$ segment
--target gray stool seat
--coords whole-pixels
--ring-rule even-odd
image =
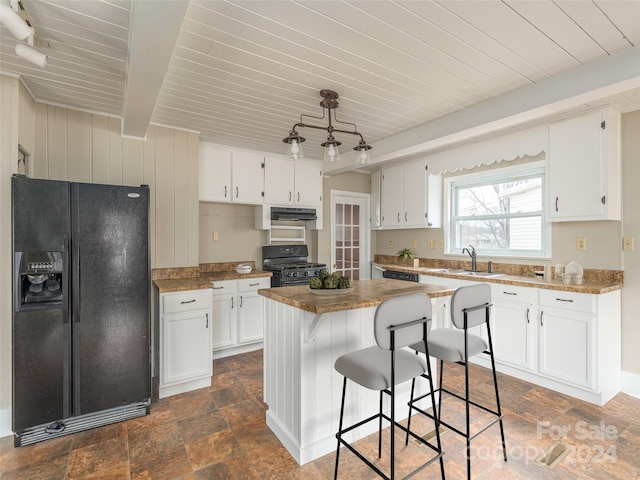
[[[344,355],[338,358],[335,363],[335,368],[339,373],[366,388],[378,391],[386,389],[391,387],[391,351],[375,346],[367,348]],[[398,385],[421,375],[427,371],[426,363],[423,358],[404,350],[397,350],[395,360],[395,383]]]
[[[410,429],[411,413],[414,409],[466,438],[467,479],[471,480],[471,440],[497,422],[500,428],[503,457],[507,462],[507,455],[505,439],[493,350],[490,321],[491,289],[487,283],[459,287],[454,293],[451,300],[451,318],[453,327],[438,329],[431,332],[426,342],[418,342],[410,346],[416,350],[439,359],[440,371],[439,385],[435,392],[441,393],[437,413],[434,406],[432,414],[415,404],[432,393],[425,393],[409,401],[409,417],[407,429]],[[496,403],[495,410],[470,400],[469,369],[469,359],[480,353],[488,354],[491,362]],[[442,417],[443,392],[465,402],[465,427],[464,431],[444,421]],[[443,387],[443,361],[464,365],[465,391],[464,396]],[[470,430],[470,409],[471,405],[495,416],[493,420],[473,434]],[[469,329],[483,324],[486,328],[488,341],[469,333]]]
[[[436,433],[436,445],[431,443],[396,421],[395,411],[396,405],[395,390],[397,385],[413,380],[410,399],[414,396],[415,379],[422,377],[428,380],[433,409],[435,410],[434,390],[430,363],[416,353],[403,348],[417,343],[421,344],[424,351],[428,351],[427,339],[431,324],[431,302],[428,294],[420,293],[391,298],[381,303],[376,309],[373,328],[376,345],[341,355],[335,362],[334,367],[343,377],[343,384],[340,414],[338,427],[334,479],[338,478],[338,473],[341,445],[352,452],[379,476],[388,480],[395,480],[395,427],[399,428],[406,432],[407,440],[410,435],[418,442],[432,449],[436,454],[403,478],[409,478],[436,461],[440,463],[441,479],[445,478],[443,456],[437,419],[433,419]],[[381,458],[382,446],[382,420],[388,421],[390,425],[390,448],[389,475],[385,473],[345,439],[343,435],[373,420],[378,420],[378,458]],[[368,389],[379,391],[379,408],[378,413],[343,428],[347,379]],[[390,396],[390,415],[386,414],[383,407],[383,395]]]
[[[431,330],[428,340],[429,351],[430,355],[439,359],[449,362],[463,362],[465,359],[465,332],[462,330],[446,328]],[[475,335],[468,334],[468,357],[474,356],[487,350],[489,346],[485,340]],[[417,343],[410,347],[422,353],[425,353],[424,345]]]

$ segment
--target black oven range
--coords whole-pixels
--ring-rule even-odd
[[[326,264],[316,263],[310,263],[308,260],[308,249],[306,244],[296,244],[294,245],[268,245],[262,247],[263,259],[263,270],[272,272],[271,287],[275,287],[299,285],[304,285],[308,284],[310,279],[318,276],[320,271],[327,268]]]

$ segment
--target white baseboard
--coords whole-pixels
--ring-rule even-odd
[[[12,412],[11,408],[7,408],[3,409],[0,409],[0,437],[4,437],[7,436],[12,435]]]
[[[640,399],[640,375],[622,371],[621,374],[622,391],[627,394],[635,397]]]

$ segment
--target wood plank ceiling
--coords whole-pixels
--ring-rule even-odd
[[[199,131],[203,141],[284,154],[283,138],[302,113],[321,116],[319,89],[332,89],[340,94],[339,120],[354,123],[371,145],[397,134],[534,85],[583,66],[636,49],[640,39],[640,0],[496,0],[300,1],[268,0],[236,1],[188,0],[183,18],[151,18],[148,7],[143,20],[156,22],[156,29],[169,29],[168,23],[180,23],[175,45],[163,46],[153,42],[151,34],[136,26],[136,7],[140,19],[143,2],[123,0],[21,0],[36,32],[36,47],[50,56],[46,69],[37,68],[14,55],[15,38],[3,27],[0,31],[0,71],[20,75],[37,101],[121,117],[146,108],[153,123]],[[128,63],[143,54],[160,57],[172,48],[155,104],[146,107],[126,86],[154,81]],[[623,109],[640,108],[640,88],[631,88],[597,101],[614,103]],[[306,157],[323,158],[319,145],[326,135],[321,132],[304,129]],[[355,138],[341,138],[347,151],[356,144]],[[156,10],[162,13],[163,1],[156,1]]]

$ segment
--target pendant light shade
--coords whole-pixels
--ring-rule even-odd
[[[296,128],[310,128],[324,130],[328,133],[327,140],[321,144],[324,148],[324,161],[329,162],[335,162],[340,160],[340,156],[338,148],[342,143],[336,140],[333,134],[335,132],[360,136],[358,146],[353,148],[358,153],[356,161],[357,165],[367,165],[371,163],[369,151],[372,147],[368,145],[353,123],[338,121],[335,111],[338,107],[338,94],[330,90],[321,90],[319,95],[323,98],[319,105],[323,108],[323,115],[320,117],[302,114],[299,122],[294,125],[290,131],[288,137],[284,138],[282,142],[287,143],[287,156],[291,159],[295,159],[302,158],[302,150],[301,143],[306,140],[298,134]],[[328,126],[322,126],[303,123],[303,117],[312,118],[318,120],[323,120],[327,118]],[[333,121],[340,125],[350,125],[353,130],[345,130],[334,127]]]
[[[354,149],[358,154],[356,163],[360,165],[367,165],[371,163],[370,156],[368,152],[372,147],[366,144],[365,140],[361,140],[358,145]]]
[[[339,161],[340,157],[338,146],[341,145],[341,142],[336,141],[332,134],[328,134],[327,141],[322,143],[321,146],[325,147],[324,152],[324,162],[334,162]]]
[[[283,141],[288,144],[287,151],[287,155],[290,159],[295,160],[303,158],[302,144],[305,140],[305,138],[298,135],[298,134],[295,130],[291,130],[288,137],[284,138]]]

